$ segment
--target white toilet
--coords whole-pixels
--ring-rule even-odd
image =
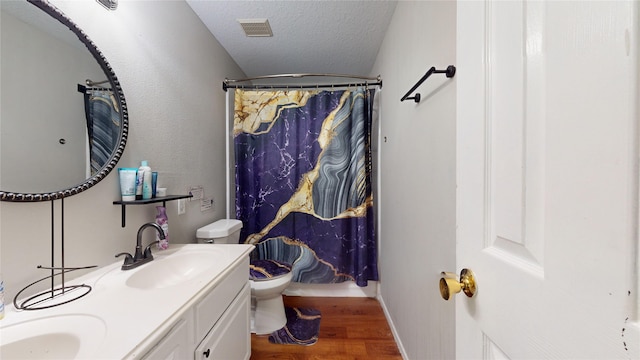
[[[287,287],[292,279],[291,266],[271,260],[252,260],[249,271],[251,291],[251,332],[259,335],[264,334],[269,334],[285,326],[286,318],[282,297],[282,293]],[[199,243],[224,244],[238,244],[242,221],[233,219],[222,219],[198,229],[196,235]]]

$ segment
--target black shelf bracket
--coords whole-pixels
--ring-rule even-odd
[[[427,78],[433,74],[438,74],[442,73],[446,75],[447,78],[451,78],[455,76],[456,69],[454,65],[449,65],[446,70],[437,70],[435,67],[431,67],[419,81],[402,97],[400,101],[402,102],[406,100],[413,100],[417,103],[419,103],[421,99],[420,93],[416,93],[413,97],[409,97]]]
[[[188,195],[170,195],[162,197],[158,197],[150,199],[143,200],[123,201],[113,201],[113,205],[121,205],[121,227],[125,228],[126,224],[126,205],[140,205],[163,202],[163,207],[166,207],[166,202],[174,200],[190,198],[194,195],[190,194]]]

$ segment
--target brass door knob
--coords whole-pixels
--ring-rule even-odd
[[[460,274],[460,278],[459,281],[454,273],[444,272],[441,273],[442,277],[439,282],[440,292],[443,299],[448,300],[454,295],[462,291],[469,297],[473,297],[477,291],[476,279],[474,273],[468,269],[463,269]]]

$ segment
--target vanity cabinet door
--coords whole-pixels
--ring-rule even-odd
[[[189,336],[188,323],[185,319],[180,319],[173,327],[166,336],[161,339],[142,359],[155,360],[180,360],[189,358],[190,350],[192,347]]]
[[[250,321],[250,285],[247,283],[220,319],[204,338],[195,351],[195,360],[249,360],[251,352]]]
[[[247,257],[234,268],[230,269],[224,281],[220,283],[195,306],[195,339],[203,339],[206,335],[217,322],[248,282],[249,257]]]

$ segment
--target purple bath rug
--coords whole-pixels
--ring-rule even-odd
[[[320,311],[315,309],[305,308],[285,307],[285,312],[287,320],[286,326],[270,334],[268,342],[276,344],[311,345],[316,343],[318,339],[318,335],[321,317]]]

